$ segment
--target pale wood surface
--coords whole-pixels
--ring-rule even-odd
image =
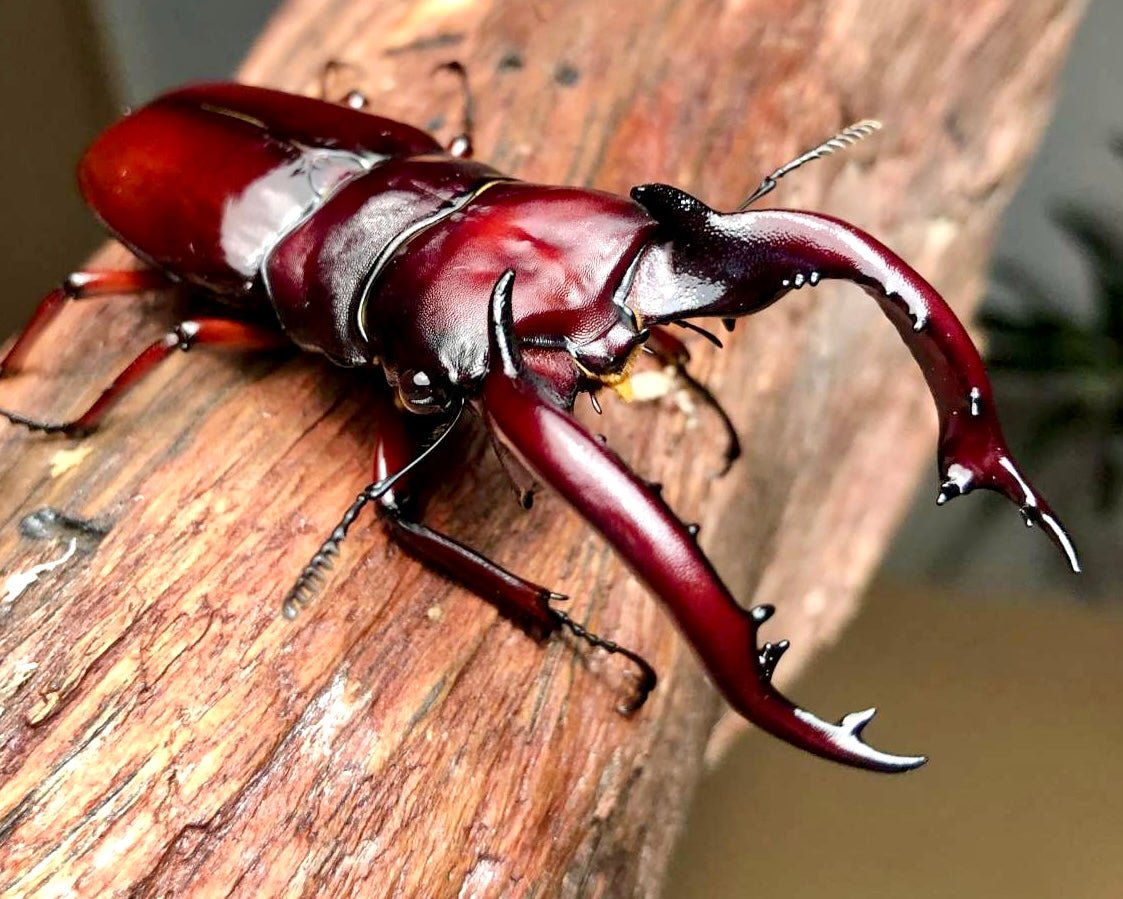
[[[390,549],[377,526],[357,527],[326,593],[294,624],[277,615],[280,595],[367,476],[373,433],[367,387],[315,360],[241,360],[202,352],[170,363],[82,444],[0,430],[0,582],[63,555],[68,540],[21,537],[20,520],[47,506],[108,526],[104,540],[81,535],[75,556],[0,607],[0,894],[530,896],[654,896],[720,706],[678,636],[608,551],[555,499],[522,514],[480,439],[464,444],[465,466],[444,472],[428,518],[527,575],[572,595],[576,617],[649,656],[663,677],[647,709],[630,721],[612,711],[626,668],[558,641],[540,648],[478,601]],[[469,65],[479,101],[478,155],[522,177],[620,190],[651,179],[677,183],[719,206],[732,207],[769,170],[848,121],[875,114],[888,122],[882,136],[785,182],[775,202],[838,213],[894,245],[963,311],[975,300],[995,221],[1046,119],[1054,78],[1081,4],[1064,0],[774,2],[390,2],[294,0],[282,9],[243,69],[247,81],[313,92],[325,60],[356,61],[376,110],[420,125],[457,115],[455,83],[428,73],[453,56]],[[771,633],[794,639],[783,681],[844,623],[933,443],[934,423],[920,379],[888,324],[857,289],[797,294],[739,329],[721,355],[699,345],[696,370],[726,400],[743,433],[747,456],[724,481],[709,480],[718,456],[716,423],[705,412],[614,406],[596,426],[646,474],[661,481],[743,601],[780,605]],[[163,301],[89,303],[68,310],[26,376],[0,385],[4,405],[42,412],[74,408],[175,315]],[[915,750],[887,710],[870,737],[890,749]]]

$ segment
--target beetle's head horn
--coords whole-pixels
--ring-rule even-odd
[[[751,213],[722,213],[677,187],[657,183],[634,186],[630,195],[659,225],[639,264],[640,275],[659,269],[664,273],[657,280],[669,290],[656,294],[646,291],[629,301],[644,320],[655,323],[707,316],[734,317],[758,311],[779,297],[782,279],[765,244],[754,232]]]
[[[630,193],[632,199],[639,204],[672,236],[695,238],[706,229],[711,219],[720,214],[695,197],[678,188],[666,184],[655,183],[635,186]]]

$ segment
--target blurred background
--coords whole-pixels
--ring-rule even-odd
[[[917,776],[884,779],[829,766],[756,735],[745,736],[706,777],[673,865],[667,896],[932,896],[1115,897],[1123,895],[1123,704],[1118,695],[1123,673],[1123,296],[1123,2],[1092,0],[1071,54],[1054,120],[1026,181],[1007,214],[979,327],[989,334],[992,373],[1010,442],[1077,537],[1087,573],[1069,577],[1045,540],[1026,539],[1017,512],[991,495],[955,503],[934,515],[935,479],[926,480],[858,618],[837,647],[820,655],[793,692],[812,709],[852,709],[875,696],[890,713],[875,726],[878,745],[928,752],[933,762]],[[84,144],[122,109],[174,84],[230,75],[277,3],[273,0],[5,0],[0,9],[0,92],[7,140],[0,142],[0,189],[7,213],[0,225],[5,294],[0,310],[0,340],[19,327],[37,299],[99,244],[101,235],[79,200],[71,173]]]

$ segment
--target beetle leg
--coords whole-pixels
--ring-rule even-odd
[[[524,472],[517,472],[516,467],[520,465],[499,442],[489,430],[488,435],[489,441],[509,484],[519,506],[525,511],[529,511],[533,506],[537,485],[524,486],[520,474],[529,474]]]
[[[458,424],[465,408],[462,401],[451,420],[429,445],[410,460],[392,473],[388,473],[363,489],[302,572],[282,603],[282,610],[285,617],[291,619],[296,617],[300,607],[308,604],[321,584],[334,559],[338,555],[350,529],[366,505],[379,499],[392,490],[395,484],[407,477],[413,469],[423,464],[430,455],[434,453]],[[391,414],[387,408],[385,415]]]
[[[641,706],[655,684],[655,675],[650,665],[639,655],[591,632],[548,603],[568,598],[518,576],[456,540],[419,522],[416,517],[416,502],[410,491],[408,478],[402,478],[378,499],[378,510],[391,538],[413,557],[464,585],[497,608],[501,614],[536,639],[543,639],[564,628],[591,645],[626,657],[637,666],[639,673],[633,694],[617,707],[622,714],[630,714]],[[375,458],[375,476],[381,481],[416,455],[417,450],[400,417],[387,415],[379,432]]]
[[[289,345],[287,339],[279,331],[227,319],[202,318],[182,322],[139,354],[85,412],[71,421],[52,423],[35,420],[17,413],[0,409],[0,414],[11,422],[39,432],[64,434],[70,436],[83,436],[97,428],[110,408],[124,396],[136,383],[177,350],[186,351],[196,345],[210,345],[247,350],[272,349]]]
[[[549,600],[563,598],[558,594],[517,576],[461,543],[420,523],[416,517],[417,506],[408,476],[401,479],[377,500],[378,512],[391,538],[419,561],[450,576],[496,606],[503,615],[537,638],[544,638],[558,629],[559,623],[549,606]],[[419,453],[417,443],[408,432],[401,416],[389,413],[382,417],[375,450],[375,477],[380,480],[399,470]]]
[[[461,86],[463,101],[461,123],[461,132],[453,137],[446,148],[450,156],[462,159],[471,159],[474,153],[474,101],[466,68],[458,61],[454,60],[438,65],[433,72],[445,70],[450,71],[458,77]]]
[[[726,446],[724,451],[722,468],[714,475],[718,477],[725,475],[742,453],[739,436],[729,415],[707,387],[690,374],[687,367],[691,357],[688,349],[684,343],[662,326],[650,327],[650,335],[645,345],[662,365],[672,367],[675,371],[676,375],[699,400],[717,414],[726,433]]]
[[[124,294],[134,294],[173,286],[175,282],[163,272],[153,269],[117,271],[83,271],[70,274],[59,287],[52,291],[40,302],[28,323],[6,355],[0,361],[0,376],[17,373],[21,370],[32,347],[68,301]]]
[[[319,85],[320,99],[329,102],[337,103],[356,110],[366,110],[369,106],[369,99],[362,91],[352,88],[338,99],[333,99],[330,95],[330,79],[339,72],[346,70],[350,70],[361,75],[363,70],[356,64],[333,59],[325,63],[320,72]]]
[[[748,612],[738,605],[694,540],[694,535],[673,513],[662,498],[550,397],[550,387],[524,368],[515,339],[511,305],[514,273],[507,271],[495,286],[491,303],[490,368],[478,400],[490,426],[540,478],[561,494],[619,553],[635,573],[667,607],[705,665],[712,680],[734,708],[763,729],[805,750],[848,765],[886,772],[902,771],[922,765],[925,758],[882,753],[862,741],[861,732],[873,716],[873,709],[847,716],[833,725],[792,704],[771,685],[772,672],[787,644],[758,644],[758,632],[773,610],[762,606]]]
[[[630,660],[637,667],[638,675],[632,695],[629,699],[618,704],[617,709],[622,715],[630,715],[639,710],[645,703],[648,697],[657,685],[658,677],[653,667],[643,656],[612,641],[601,637],[589,630],[558,609],[551,609],[552,614],[562,626],[569,630],[573,635],[595,647],[600,648],[611,654],[619,654]]]

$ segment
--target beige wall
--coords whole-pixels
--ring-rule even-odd
[[[74,179],[75,165],[86,142],[113,117],[114,107],[99,58],[98,43],[83,3],[73,0],[4,0],[0,5],[0,94],[4,139],[0,141],[0,269],[4,284],[0,297],[0,339],[17,329],[36,300],[82,260],[99,242],[100,232],[78,197]]]
[[[1118,899],[1123,887],[1123,610],[1044,596],[966,596],[881,581],[837,647],[816,658],[812,670],[786,693],[827,717],[876,703],[881,712],[867,733],[874,745],[894,751],[928,753],[928,766],[897,778],[856,772],[815,759],[757,733],[749,734],[703,782],[675,860],[665,899],[882,899]]]

